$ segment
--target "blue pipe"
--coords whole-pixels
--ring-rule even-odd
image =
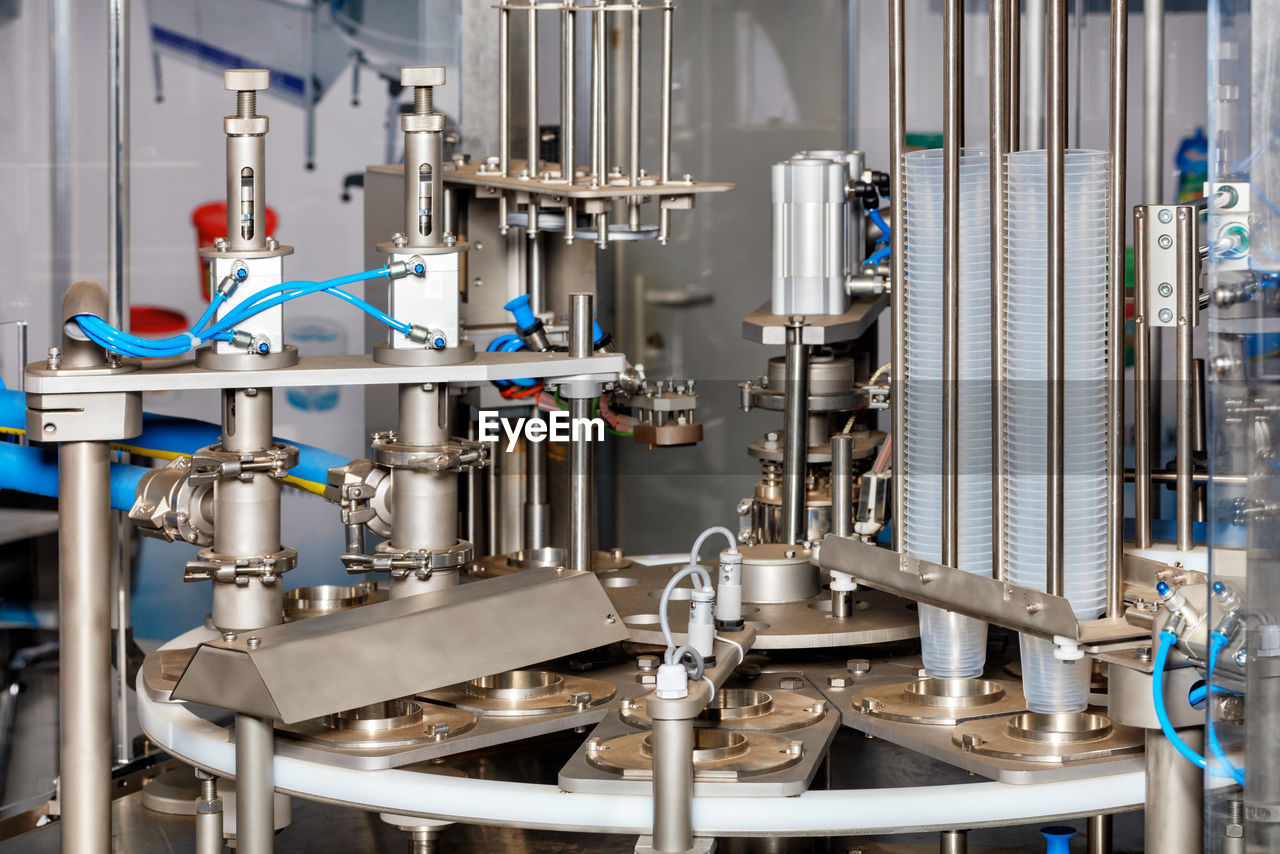
[[[520,295],[505,304],[503,308],[512,313],[518,330],[523,333],[533,329],[539,322],[537,318],[532,311],[530,304],[530,299],[528,295]],[[605,334],[597,321],[593,317],[593,344],[599,344]]]
[[[140,455],[167,458],[190,454],[197,449],[219,443],[221,432],[217,425],[197,420],[150,413],[143,413],[143,431],[139,436],[112,444]],[[299,464],[291,470],[288,480],[305,482],[309,490],[317,493],[323,490],[329,468],[346,464],[349,458],[317,447],[282,439],[276,439],[299,447]],[[19,432],[25,430],[26,412],[25,393],[18,391],[0,389],[0,431]]]
[[[1206,768],[1206,760],[1188,746],[1171,724],[1164,702],[1164,673],[1170,651],[1177,637],[1169,630],[1163,630],[1160,634],[1156,655],[1153,664],[1154,668],[1153,679],[1153,700],[1156,714],[1162,730],[1168,740],[1186,759],[1202,769]]]
[[[1069,826],[1049,826],[1041,829],[1041,833],[1046,841],[1046,854],[1069,854],[1070,848],[1070,840],[1075,834],[1075,829]]]
[[[9,489],[26,493],[51,497],[58,496],[58,465],[56,453],[50,449],[19,445],[11,442],[0,442],[0,489]],[[127,511],[133,506],[137,485],[148,469],[138,466],[112,462],[110,474],[111,505],[113,509]]]

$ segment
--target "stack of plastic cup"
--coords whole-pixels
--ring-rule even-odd
[[[1106,582],[1107,272],[1107,153],[1086,150],[1067,152],[1065,172],[1066,236],[1064,487],[1065,593],[1079,619],[1093,619],[1104,610]],[[1009,578],[1013,583],[1045,591],[1047,586],[1048,404],[1048,208],[1046,151],[1038,150],[1008,154],[1008,298],[1003,338],[1008,357],[1008,387],[1003,415],[1007,513],[1006,544]],[[1089,663],[1057,660],[1052,642],[1022,637],[1024,691],[1031,712],[1079,712],[1087,706]]]
[[[941,561],[943,396],[942,335],[943,311],[943,157],[940,149],[911,152],[905,157],[907,241],[906,273],[905,472],[903,540],[906,553],[934,562]],[[959,516],[958,569],[989,576],[991,572],[992,474],[991,389],[990,222],[989,156],[985,149],[966,149],[962,152],[960,186],[959,414]],[[923,659],[927,675],[938,678],[980,676],[986,660],[986,623],[922,604],[919,610]]]

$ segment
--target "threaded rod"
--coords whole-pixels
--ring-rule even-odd
[[[237,116],[240,118],[249,118],[256,115],[256,91],[250,90],[241,90],[237,92]]]
[[[428,115],[434,113],[433,94],[433,87],[427,86],[417,86],[414,90],[414,110],[416,115]]]

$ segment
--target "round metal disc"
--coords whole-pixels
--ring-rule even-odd
[[[513,670],[422,694],[425,699],[472,712],[482,716],[517,717],[577,711],[602,705],[613,699],[617,691],[612,683],[544,670]]]
[[[792,691],[776,690],[765,691],[748,688],[721,688],[709,705],[694,721],[695,727],[713,727],[721,729],[779,732],[810,726],[821,720],[826,712],[826,703],[821,700],[814,700]],[[646,707],[646,698],[631,700],[623,698],[619,712],[621,718],[631,725],[648,728],[653,724]]]
[[[461,364],[474,360],[476,354],[474,342],[464,340],[456,347],[451,347],[441,350],[434,350],[427,348],[414,348],[400,349],[394,348],[382,341],[373,343],[373,360],[378,363],[399,366],[435,366]]]
[[[960,749],[987,756],[1029,762],[1057,764],[1141,752],[1144,748],[1144,730],[1113,723],[1100,712],[1085,712],[1071,715],[1039,715],[1028,713],[970,721],[956,727],[952,733],[952,742]]]
[[[780,771],[800,761],[803,756],[803,743],[762,732],[738,731],[710,728],[694,729],[694,778],[723,780],[727,777],[748,777]],[[606,740],[587,739],[586,755],[589,762],[599,768],[641,779],[652,774],[651,733],[646,731],[620,736]]]
[[[268,370],[293,366],[298,363],[299,355],[298,347],[286,344],[282,350],[265,354],[249,353],[217,353],[213,347],[203,348],[196,351],[195,362],[197,367],[208,370],[231,371],[245,371]]]
[[[870,687],[854,693],[850,699],[853,711],[869,716],[899,722],[952,727],[965,721],[1021,711],[1026,706],[1021,691],[1014,685],[997,680],[975,679],[927,679]]]

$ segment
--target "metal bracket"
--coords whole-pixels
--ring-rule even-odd
[[[1199,212],[1194,205],[1146,205],[1137,207],[1146,214],[1138,218],[1146,223],[1134,237],[1145,243],[1147,261],[1144,280],[1134,285],[1145,289],[1147,302],[1147,321],[1151,327],[1176,327],[1180,323],[1178,298],[1180,257],[1189,270],[1195,270],[1197,265],[1197,248],[1194,228],[1190,229],[1191,241],[1181,237],[1188,232],[1178,227],[1180,218],[1196,218]],[[1192,287],[1199,278],[1192,277]]]
[[[1066,598],[986,577],[916,558],[854,539],[828,535],[822,543],[818,558],[821,567],[850,574],[861,584],[1046,639],[1067,638],[1086,644],[1149,636],[1149,630],[1133,626],[1120,619],[1103,619],[1079,622]]]
[[[69,394],[27,394],[26,432],[29,440],[48,442],[85,441],[112,441],[138,436],[142,430],[142,409],[141,394],[137,392],[102,392]]]
[[[249,452],[231,452],[218,445],[202,448],[193,455],[189,480],[194,486],[226,478],[251,481],[256,473],[263,473],[278,479],[284,478],[290,469],[298,464],[299,452],[297,447],[280,443],[273,443],[272,447],[266,450]]]
[[[265,584],[274,584],[281,574],[295,568],[297,563],[297,551],[284,546],[279,552],[263,555],[240,557],[221,555],[208,548],[198,551],[197,560],[187,562],[183,582],[191,582],[209,580],[220,583],[233,583],[244,587],[254,578]]]

